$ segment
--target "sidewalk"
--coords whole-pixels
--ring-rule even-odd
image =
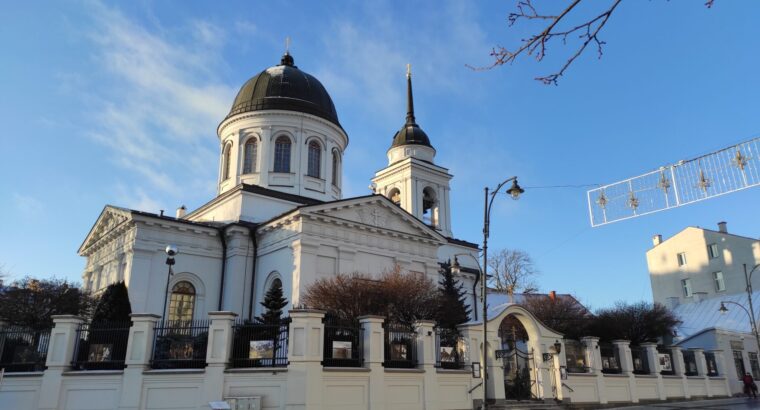
[[[614,409],[636,410],[651,409],[691,409],[714,410],[729,410],[760,409],[760,398],[756,399],[742,398],[731,398],[729,399],[719,399],[665,403],[659,404],[655,403],[638,406],[615,407]]]

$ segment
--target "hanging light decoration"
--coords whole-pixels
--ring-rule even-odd
[[[738,148],[732,161],[733,165],[737,167],[742,171],[744,171],[744,169],[748,162],[751,158],[746,156],[743,156],[740,150]]]
[[[603,209],[605,209],[608,202],[608,200],[605,194],[604,190],[601,190],[598,198],[596,201],[597,204]]]
[[[702,169],[700,168],[698,187],[704,191],[706,193],[708,188],[712,185],[710,179],[706,178]]]
[[[629,197],[626,203],[628,207],[629,207],[635,212],[639,205],[639,200],[635,196],[633,191],[629,192]]]
[[[667,177],[663,171],[660,172],[660,177],[658,182],[657,187],[663,190],[666,195],[668,194],[668,191],[671,186],[671,182]]]

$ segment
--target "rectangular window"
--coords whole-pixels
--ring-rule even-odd
[[[681,280],[684,294],[685,297],[690,297],[692,296],[692,292],[691,283],[690,279],[683,279],[682,282]]]
[[[735,366],[737,377],[737,378],[741,380],[745,373],[745,369],[742,355],[742,351],[737,350],[733,350],[733,355]]]
[[[720,292],[721,291],[725,291],[725,285],[723,273],[720,271],[713,273],[716,291]]]
[[[757,379],[760,378],[760,362],[758,359],[758,353],[754,352],[748,352],[749,362],[750,362],[751,370],[753,377],[753,378]]]
[[[682,266],[686,265],[687,262],[686,257],[686,253],[684,252],[677,254],[678,264],[678,266]]]
[[[710,259],[713,259],[718,258],[719,254],[718,252],[718,248],[717,244],[709,244],[708,247],[708,255]]]

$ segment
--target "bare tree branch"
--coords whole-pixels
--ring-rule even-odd
[[[548,46],[554,40],[561,41],[563,45],[568,45],[568,40],[577,37],[581,42],[560,69],[551,74],[534,78],[547,85],[552,84],[557,85],[558,81],[577,58],[582,55],[590,44],[594,44],[599,59],[603,54],[603,46],[607,43],[600,39],[599,35],[622,0],[612,0],[605,9],[600,10],[596,15],[579,24],[569,24],[569,29],[562,29],[561,25],[571,19],[570,15],[583,0],[572,0],[562,12],[556,15],[539,12],[534,5],[532,0],[518,0],[515,11],[509,14],[507,24],[511,27],[522,20],[530,21],[537,20],[548,20],[547,26],[538,33],[521,40],[520,46],[514,49],[501,46],[492,49],[490,55],[495,59],[490,66],[482,67],[467,66],[476,70],[484,70],[507,64],[512,64],[522,55],[526,54],[532,56],[538,61],[542,61],[547,54]],[[715,0],[706,0],[705,6],[711,9]],[[591,3],[595,6],[602,3],[598,1]]]
[[[489,279],[489,286],[499,291],[510,294],[517,293],[534,293],[538,291],[538,287],[534,280],[538,273],[529,254],[520,250],[502,249],[489,258],[488,265],[491,271],[491,275]]]

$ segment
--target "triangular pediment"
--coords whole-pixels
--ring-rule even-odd
[[[126,209],[115,207],[108,204],[103,210],[80,247],[79,252],[80,256],[88,248],[99,241],[102,238],[131,219],[131,211]]]
[[[446,239],[434,229],[426,225],[383,196],[377,195],[354,198],[301,208],[301,213],[324,216],[335,220],[358,224],[381,230],[420,237],[445,243]]]

